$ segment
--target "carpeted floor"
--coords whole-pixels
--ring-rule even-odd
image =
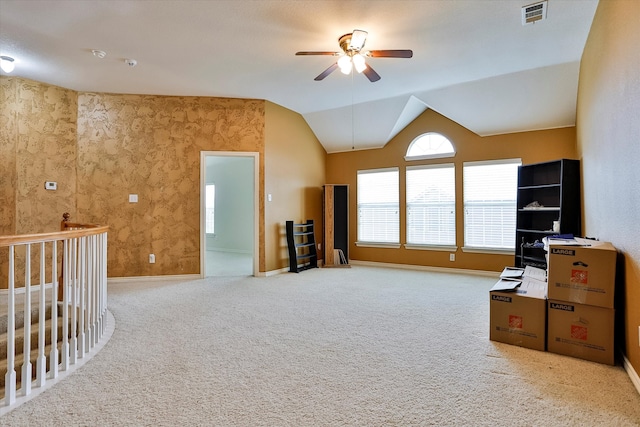
[[[266,278],[222,277],[185,282],[121,283],[109,287],[109,307],[116,320],[114,335],[101,352],[70,377],[1,418],[0,425],[29,426],[391,426],[640,426],[640,396],[621,366],[614,367],[488,341],[488,291],[496,279],[476,276],[354,266],[350,269],[315,269],[296,274],[288,273]]]

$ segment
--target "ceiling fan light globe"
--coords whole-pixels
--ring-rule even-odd
[[[340,68],[340,69],[343,74],[348,74],[350,73],[352,69],[352,65],[351,58],[348,56],[342,56],[337,62],[337,63]]]
[[[365,31],[355,29],[352,34],[349,45],[349,49],[355,51],[360,51],[364,47],[368,33]]]
[[[14,59],[10,57],[6,56],[1,56],[0,59],[0,68],[6,73],[10,73],[14,70],[15,66]]]
[[[366,64],[364,56],[361,55],[361,54],[357,54],[352,57],[353,64],[357,72],[360,73],[366,69]]]

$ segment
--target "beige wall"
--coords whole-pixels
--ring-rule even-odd
[[[0,132],[1,175],[0,192],[3,202],[0,208],[0,231],[4,234],[19,234],[44,232],[58,229],[64,212],[75,213],[76,159],[76,132],[77,110],[76,92],[24,79],[3,77],[0,81],[2,105],[0,112],[1,127]],[[56,181],[59,188],[55,191],[47,191],[44,187],[45,181]]]
[[[192,274],[200,274],[200,151],[246,151],[264,153],[264,101],[199,97],[176,97],[80,93],[78,99],[78,221],[110,225],[108,271],[110,277]],[[138,203],[129,203],[128,194],[138,194]],[[156,264],[147,263],[150,252],[156,255]],[[259,174],[261,184],[265,180],[262,163]]]
[[[0,98],[2,101],[0,104],[0,234],[5,235],[15,234],[15,213],[16,179],[17,174],[16,163],[16,154],[18,135],[18,128],[16,114],[17,106],[18,90],[15,78],[0,78]]]
[[[640,14],[640,2],[636,0],[609,0],[600,1],[583,55],[580,73],[577,116],[577,134],[578,150],[583,163],[584,226],[586,235],[612,242],[619,249],[622,259],[618,273],[619,288],[618,327],[625,342],[617,342],[625,347],[625,353],[637,373],[640,373],[640,347],[639,338],[640,314],[640,129],[640,29],[638,18]]]
[[[260,190],[264,181],[264,101],[195,97],[169,97],[81,93],[19,78],[1,77],[2,107],[0,111],[2,147],[2,178],[0,190],[3,200],[0,227],[2,234],[19,234],[59,230],[62,212],[70,212],[74,221],[109,225],[108,271],[109,277],[184,274],[199,274],[199,216],[200,150],[260,152]],[[44,181],[58,181],[58,191],[44,191]],[[133,205],[128,202],[128,194],[138,194],[139,202]],[[148,264],[148,253],[156,253],[156,264]],[[264,233],[260,228],[260,242],[263,247]],[[264,252],[259,267],[264,270]],[[6,269],[6,263],[0,263],[0,272]]]
[[[350,257],[355,260],[391,263],[479,270],[500,271],[507,265],[514,265],[514,255],[502,255],[467,253],[457,250],[455,262],[449,261],[449,252],[398,249],[357,247],[354,243],[357,235],[356,212],[356,176],[357,170],[389,167],[396,166],[400,168],[400,212],[401,242],[405,243],[404,176],[406,166],[433,163],[456,163],[456,226],[458,248],[463,245],[462,168],[463,162],[468,161],[520,158],[526,164],[562,158],[576,158],[575,131],[573,127],[552,130],[518,133],[482,138],[443,116],[432,110],[427,110],[381,149],[357,151],[329,154],[327,158],[327,183],[348,184],[352,190],[350,196]],[[417,136],[427,132],[438,132],[449,138],[457,149],[455,158],[426,161],[406,162],[404,158],[408,146]]]
[[[108,273],[109,277],[191,274],[199,274],[199,213],[200,151],[247,151],[259,153],[259,272],[275,270],[288,266],[284,228],[286,219],[318,221],[317,239],[321,238],[322,202],[321,189],[325,181],[325,151],[299,114],[265,101],[198,97],[178,97],[82,93],[24,79],[1,76],[0,81],[0,142],[0,197],[0,233],[6,235],[58,230],[62,212],[70,212],[74,221],[109,225]],[[58,181],[58,190],[50,193],[44,190],[44,181]],[[272,196],[272,202],[265,202],[265,181]],[[128,203],[128,194],[138,194],[139,203]],[[148,253],[156,253],[156,264],[148,264]],[[6,272],[6,263],[0,263],[0,272]],[[265,127],[266,115],[270,125]]]
[[[63,212],[76,213],[76,137],[77,103],[76,92],[69,90],[15,77],[1,77],[0,82],[0,167],[0,234],[8,235],[34,233],[59,230]],[[7,287],[8,253],[4,247],[0,252],[0,288]],[[39,252],[34,250],[32,258],[32,280],[36,279],[37,266],[39,262]],[[56,181],[59,188],[55,191],[44,190],[44,181]],[[18,271],[16,286],[22,286],[24,275]],[[25,255],[19,251],[15,255],[20,259]]]
[[[285,229],[285,221],[290,220],[298,222],[310,219],[314,220],[316,241],[321,243],[322,233],[322,186],[325,182],[326,152],[302,117],[297,113],[267,101],[266,105],[265,154],[265,194],[272,194],[272,202],[266,201],[265,218],[265,247],[268,254],[267,259],[266,272],[288,267],[288,258]]]

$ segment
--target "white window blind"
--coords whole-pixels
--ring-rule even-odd
[[[465,162],[463,166],[464,206],[465,213],[464,220],[465,247],[492,249],[515,249],[517,177],[518,166],[522,163],[518,158],[509,160],[482,162]]]
[[[407,244],[444,245],[456,245],[455,214],[455,166],[451,164],[440,165],[408,167],[406,174],[407,226]]]
[[[358,241],[376,243],[399,243],[399,168],[358,171],[357,177]]]

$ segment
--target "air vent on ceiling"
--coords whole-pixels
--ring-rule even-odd
[[[526,25],[534,23],[538,21],[546,19],[547,9],[547,0],[540,2],[536,3],[526,6],[522,7],[522,25]]]

